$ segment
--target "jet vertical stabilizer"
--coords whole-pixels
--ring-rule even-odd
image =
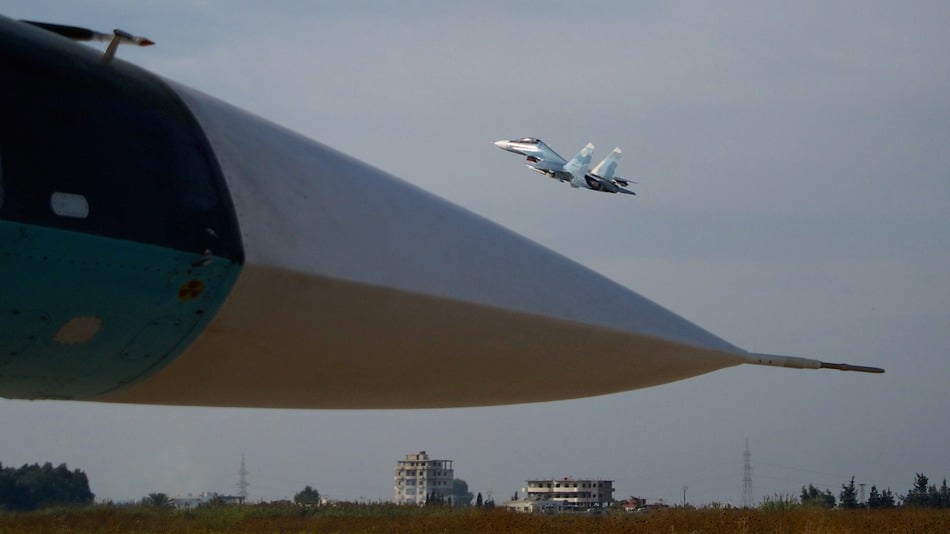
[[[598,164],[591,170],[591,174],[604,179],[609,180],[613,179],[618,163],[622,156],[621,148],[617,147]]]
[[[571,175],[570,182],[573,187],[580,187],[584,186],[584,177],[588,170],[595,146],[589,142],[578,154],[564,165],[564,170]]]

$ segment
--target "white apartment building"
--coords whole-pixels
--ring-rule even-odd
[[[553,505],[559,509],[583,509],[608,507],[613,501],[613,481],[609,480],[577,479],[567,477],[560,479],[527,480],[527,487],[522,489],[526,494],[525,502],[518,503],[528,511],[543,508],[543,505]]]
[[[415,454],[407,454],[403,460],[399,460],[395,469],[394,484],[395,500],[396,504],[412,504],[423,505],[430,494],[447,497],[453,495],[453,487],[454,473],[452,460],[430,459],[425,451],[421,451]]]

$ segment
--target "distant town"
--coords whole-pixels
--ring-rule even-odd
[[[512,492],[508,498],[497,504],[493,495],[471,492],[465,479],[455,477],[454,460],[430,457],[426,450],[421,450],[396,460],[393,475],[393,504],[404,506],[429,506],[502,508],[521,513],[599,513],[618,512],[641,513],[671,507],[690,507],[685,497],[681,503],[650,502],[640,497],[615,498],[614,480],[570,477],[526,479],[524,486]],[[707,503],[706,508],[760,508],[766,510],[783,509],[801,506],[824,508],[894,508],[899,507],[950,508],[950,491],[945,478],[939,486],[922,473],[916,473],[911,488],[905,493],[895,493],[892,489],[855,483],[854,478],[843,482],[837,495],[829,489],[818,488],[811,484],[802,487],[800,496],[774,494],[764,498],[757,504],[752,502],[748,447],[742,506],[725,502]],[[54,467],[48,463],[42,466],[35,464],[16,468],[0,466],[0,510],[27,511],[52,506],[93,504],[94,497],[85,474],[80,469],[69,470],[64,464]],[[224,494],[208,491],[195,494],[175,495],[155,492],[125,504],[138,504],[161,508],[193,509],[205,506],[228,506],[249,504],[247,470],[242,456],[236,494]],[[335,506],[348,501],[335,501],[322,496],[317,488],[307,485],[290,500],[281,500],[276,503],[313,507]]]
[[[641,513],[677,506],[688,507],[687,501],[671,503],[634,496],[616,499],[613,480],[571,477],[526,479],[524,486],[516,490],[501,503],[496,504],[494,496],[471,492],[466,481],[455,476],[454,460],[430,457],[426,450],[421,450],[396,460],[393,479],[393,503],[406,506],[499,507],[522,513],[606,513],[610,511]],[[868,492],[864,484],[855,484],[854,479],[844,482],[837,496],[829,489],[820,489],[810,484],[801,488],[800,496],[774,495],[763,498],[758,504],[753,502],[751,491],[750,453],[747,445],[745,453],[746,468],[744,476],[743,503],[737,507],[750,508],[778,509],[796,506],[812,506],[826,508],[888,508],[907,506],[950,508],[950,491],[945,480],[937,487],[924,475],[917,472],[913,487],[905,494],[896,494],[889,488],[880,489],[872,485]],[[247,500],[246,469],[242,458],[237,495],[225,495],[209,492],[170,497],[160,494],[146,497],[154,505],[189,509],[212,504],[244,504]],[[293,503],[309,506],[333,506],[335,501],[321,496],[317,489],[307,486],[294,496]],[[736,506],[728,502],[714,502],[706,506],[716,508],[732,508]]]

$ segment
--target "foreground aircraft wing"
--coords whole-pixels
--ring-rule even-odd
[[[60,399],[175,405],[295,408],[413,408],[492,405],[584,397],[661,384],[744,363],[808,367],[821,366],[816,360],[750,354],[622,286],[528,240],[377,169],[197,91],[160,78],[119,59],[106,63],[96,50],[33,26],[0,18],[0,258],[0,397],[33,399]]]

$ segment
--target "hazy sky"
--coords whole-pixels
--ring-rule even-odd
[[[808,482],[837,494],[848,479],[905,493],[919,471],[938,481],[948,475],[950,343],[950,66],[950,4],[943,2],[479,2],[468,6],[439,2],[196,2],[80,2],[8,0],[1,10],[6,16],[129,31],[159,43],[146,49],[120,48],[119,56],[232,103],[344,151],[487,217],[604,274],[744,349],[885,367],[884,376],[741,366],[663,386],[589,399],[493,408],[411,411],[304,411],[150,407],[58,402],[0,401],[0,461],[5,465],[50,461],[85,470],[97,499],[135,500],[150,492],[235,492],[241,454],[246,456],[251,499],[289,498],[308,483],[332,499],[392,499],[395,460],[418,449],[449,460],[472,489],[504,501],[529,478],[570,476],[614,479],[617,499],[633,495],[679,502],[685,485],[689,502],[741,501],[744,439],[751,443],[754,497],[798,492]],[[616,145],[625,151],[619,174],[639,181],[637,198],[575,190],[527,170],[517,156],[496,149],[492,140],[537,135],[567,157],[592,140],[600,158]]]

